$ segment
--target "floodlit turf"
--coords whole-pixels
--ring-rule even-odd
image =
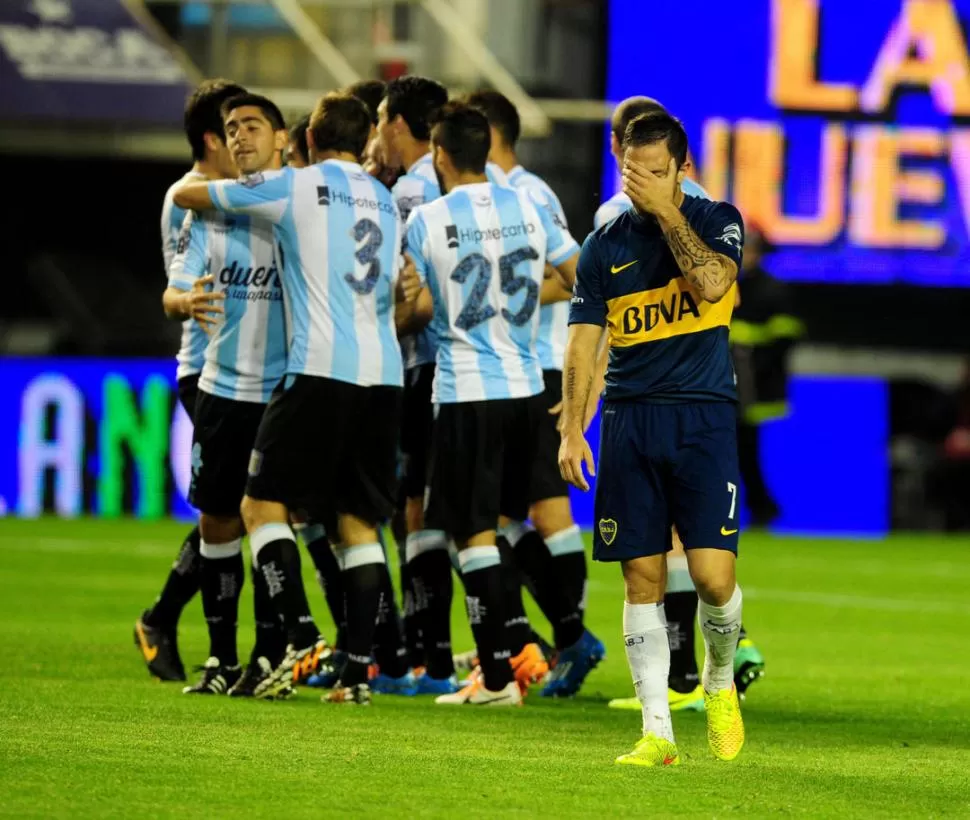
[[[608,659],[591,677],[582,696],[567,702],[546,702],[534,694],[523,709],[482,711],[434,706],[431,700],[378,697],[370,709],[324,706],[312,690],[303,689],[294,701],[276,704],[180,695],[180,686],[150,681],[131,641],[132,622],[154,597],[186,527],[178,523],[1,521],[0,531],[0,814],[21,817],[102,817],[351,816],[529,817],[756,816],[781,813],[817,816],[967,816],[970,812],[970,661],[968,657],[970,540],[900,536],[883,543],[743,537],[740,575],[745,592],[745,622],[767,659],[768,677],[754,687],[744,707],[748,744],[735,763],[717,763],[706,748],[703,714],[674,716],[684,766],[658,771],[613,765],[615,755],[629,751],[639,734],[639,714],[606,709],[607,698],[631,694],[620,634],[621,599],[615,566],[592,566],[588,623],[607,643]],[[205,660],[204,626],[197,600],[184,613],[181,643],[186,664]],[[248,653],[251,617],[248,584],[242,603],[241,646]],[[326,607],[307,567],[311,604],[322,622]],[[470,647],[468,630],[456,603],[456,647]]]

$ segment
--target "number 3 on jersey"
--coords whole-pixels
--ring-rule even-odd
[[[358,279],[351,273],[345,274],[344,278],[354,292],[362,296],[370,294],[374,289],[379,279],[381,272],[381,266],[378,257],[383,241],[383,234],[379,226],[370,219],[361,218],[353,227],[351,232],[355,242],[365,242],[355,253],[355,260],[362,265],[369,266],[364,278]]]
[[[493,269],[492,262],[481,253],[472,253],[462,259],[450,276],[453,281],[464,284],[471,276],[475,276],[475,281],[467,300],[455,322],[457,327],[466,332],[497,315],[496,309],[486,302]],[[539,301],[539,285],[528,277],[515,275],[515,269],[520,263],[539,259],[539,253],[530,246],[523,246],[500,257],[498,261],[502,292],[511,298],[525,288],[526,292],[522,306],[515,314],[506,307],[501,308],[502,317],[516,327],[524,326],[534,313]]]

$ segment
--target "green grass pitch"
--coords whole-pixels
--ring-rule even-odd
[[[674,716],[684,766],[660,771],[613,765],[639,737],[639,714],[606,709],[607,698],[632,694],[621,641],[621,590],[616,566],[591,565],[587,624],[607,642],[608,658],[591,676],[581,696],[567,702],[545,702],[534,692],[523,709],[483,711],[436,707],[430,700],[377,697],[369,710],[325,706],[309,688],[287,703],[265,703],[180,695],[180,686],[150,680],[132,643],[132,621],[154,598],[186,526],[175,522],[0,521],[0,815],[19,817],[322,817],[333,816],[537,817],[754,816],[903,817],[970,816],[970,539],[900,535],[878,543],[745,535],[739,573],[745,593],[745,624],[767,658],[767,677],[753,687],[744,706],[748,745],[734,764],[716,762],[707,750],[703,714]],[[183,615],[181,644],[186,665],[205,660],[204,624],[197,599]],[[240,616],[241,651],[247,654],[251,641],[251,598],[247,583]],[[330,635],[324,602],[304,558],[311,605]],[[459,601],[454,612],[456,649],[471,647]]]

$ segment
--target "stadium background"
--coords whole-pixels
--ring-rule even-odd
[[[879,63],[903,6],[917,23],[916,41],[947,43],[939,65],[956,53],[966,60],[965,24],[970,2],[948,2],[926,20],[929,3],[872,2],[864,13],[843,4],[750,1],[728,4],[695,0],[697,18],[679,34],[680,3],[651,1],[651,47],[641,48],[640,2],[389,2],[225,3],[17,0],[0,10],[2,165],[7,180],[29,168],[29,178],[7,218],[7,271],[15,287],[0,309],[0,365],[8,389],[0,429],[0,508],[7,514],[183,515],[188,429],[172,398],[170,357],[178,330],[157,309],[162,277],[157,224],[161,194],[187,165],[178,119],[187,88],[198,75],[226,75],[271,93],[293,117],[309,109],[315,94],[353,76],[392,77],[408,71],[439,76],[457,91],[495,83],[521,101],[526,130],[521,159],[558,191],[577,238],[591,229],[593,211],[616,187],[603,121],[611,102],[637,92],[655,95],[686,121],[704,185],[736,203],[776,244],[765,268],[790,282],[808,335],[793,353],[793,415],[765,428],[764,470],[782,508],[780,530],[880,534],[894,527],[939,528],[949,520],[932,487],[943,442],[956,423],[970,335],[963,313],[970,284],[970,140],[967,77],[929,77],[923,87],[901,84],[882,102],[871,98]],[[807,22],[804,76],[782,57]],[[577,498],[579,520],[590,523],[589,499]],[[131,447],[143,429],[151,445]]]
[[[706,793],[678,804],[673,784],[655,792],[671,812],[848,811],[970,811],[965,781],[965,714],[959,633],[944,625],[965,615],[967,541],[935,535],[940,529],[970,529],[970,448],[954,446],[970,419],[970,71],[967,54],[970,0],[734,0],[283,0],[242,2],[154,0],[8,0],[0,5],[0,162],[5,188],[5,297],[0,304],[0,509],[7,518],[90,517],[104,521],[0,522],[6,626],[11,692],[57,700],[99,647],[107,661],[95,675],[129,676],[135,664],[108,621],[131,621],[115,594],[144,601],[169,559],[179,527],[163,520],[192,514],[185,501],[191,432],[173,394],[177,328],[163,318],[159,214],[163,192],[189,165],[179,121],[186,92],[201,76],[228,76],[274,97],[292,118],[307,111],[318,94],[360,77],[428,73],[458,91],[493,85],[518,102],[527,129],[520,159],[555,188],[580,241],[616,183],[604,125],[612,104],[630,94],[654,95],[685,121],[703,184],[760,223],[776,247],[763,266],[790,283],[807,334],[792,354],[791,417],[766,426],[762,466],[783,510],[772,535],[747,536],[752,607],[774,674],[754,721],[782,779],[743,769],[737,792],[721,803]],[[53,785],[76,777],[43,727],[56,716],[40,708],[4,715],[24,766],[11,811],[50,816],[70,809]],[[109,683],[123,710],[102,733],[69,743],[97,760],[150,760],[162,741],[117,727],[158,713]],[[616,579],[594,568],[594,626],[612,637],[613,660],[597,687],[615,697],[629,688],[618,642]],[[527,760],[519,768],[560,817],[570,814],[570,780],[550,781]],[[594,724],[587,702],[564,725],[591,733],[589,746],[607,760],[619,722]],[[418,713],[404,709],[380,740],[431,766],[404,724]],[[30,644],[43,629],[77,649],[71,658],[37,663]],[[51,593],[42,579],[55,578],[59,605],[79,615],[26,621],[31,602]],[[213,739],[185,727],[201,718],[179,703],[164,726],[207,746]],[[181,783],[174,757],[172,780],[157,781],[172,804],[213,793]],[[613,778],[599,794],[585,784],[575,799],[614,799],[633,812],[638,804]],[[928,67],[918,82],[891,83],[892,68],[910,57]],[[561,726],[543,711],[548,739],[540,754],[566,757]],[[90,780],[76,782],[83,808],[96,814],[108,805]],[[259,718],[251,743],[278,727],[300,733],[300,719]],[[449,722],[446,740],[462,760],[483,738],[462,736]],[[897,697],[921,700],[917,726],[895,719]],[[416,786],[402,769],[414,812],[433,787],[463,801],[439,783]],[[482,794],[502,794],[504,769],[484,766]],[[504,717],[478,727],[500,747],[512,727]],[[818,743],[817,737],[835,737],[865,758],[864,765]],[[920,759],[901,761],[890,750],[915,741],[924,743]],[[817,624],[804,624],[801,605],[828,606]],[[577,519],[590,524],[590,498],[577,495]],[[306,766],[317,765],[294,740],[284,747]],[[802,791],[829,797],[807,807],[792,797]],[[927,791],[914,803],[902,803],[918,778]],[[796,732],[810,762],[783,745]],[[129,575],[124,569],[127,538],[137,542]],[[143,794],[130,806],[165,814]],[[91,582],[97,602],[72,582]],[[90,732],[85,711],[70,718]],[[827,540],[833,534],[881,541]],[[186,639],[201,645],[201,624]],[[129,516],[158,524],[115,522]],[[892,530],[923,530],[919,539]]]

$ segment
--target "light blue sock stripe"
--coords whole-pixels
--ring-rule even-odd
[[[259,553],[267,544],[279,540],[288,540],[295,543],[296,539],[292,530],[288,524],[277,522],[273,522],[257,528],[250,534],[250,549],[252,556],[253,566],[257,565],[257,557]]]
[[[494,559],[488,558],[476,559],[466,562],[461,568],[462,575],[467,575],[473,572],[489,568],[489,567],[496,566],[501,562],[497,557]]]
[[[293,532],[289,525],[284,523],[275,522],[260,526],[253,531],[250,535],[250,542],[253,550],[257,551],[270,542],[278,540],[286,540],[295,541],[295,537]]]
[[[382,564],[386,563],[384,550],[379,543],[357,545],[339,549],[336,553],[341,570],[346,571],[361,566],[372,564]]]
[[[545,540],[547,546],[551,555],[556,557],[573,553],[583,553],[585,549],[584,542],[579,527],[575,525],[567,529],[554,534]]]
[[[500,555],[496,546],[489,545],[485,546],[469,547],[459,552],[459,560],[462,574],[467,575],[473,572],[500,565]]]

